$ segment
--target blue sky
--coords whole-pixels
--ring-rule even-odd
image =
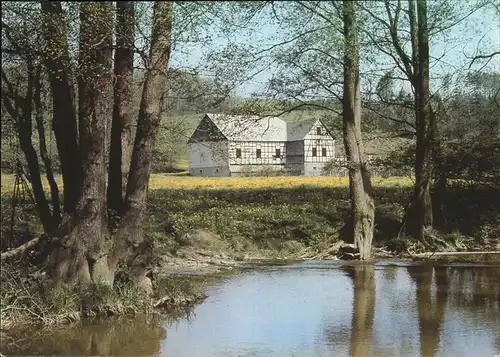
[[[497,15],[490,8],[479,10],[468,18],[451,29],[445,38],[431,39],[431,56],[440,60],[431,62],[431,75],[438,77],[447,72],[454,72],[466,70],[473,55],[484,53],[488,53],[500,48],[500,27]],[[212,31],[206,29],[208,35],[212,36],[212,42],[211,46],[193,44],[189,46],[183,45],[185,53],[174,52],[172,59],[172,67],[186,66],[200,68],[204,67],[204,55],[214,50],[220,50],[229,43],[251,44],[255,46],[265,46],[273,43],[273,36],[278,30],[278,26],[269,22],[264,14],[260,19],[255,27],[239,32],[234,32],[227,36],[218,36]],[[271,66],[238,87],[235,94],[242,96],[248,96],[254,92],[263,91],[268,80],[273,76],[272,68]],[[500,56],[496,56],[484,70],[500,71]],[[456,0],[457,6],[471,4],[470,0]],[[478,61],[472,69],[481,68],[484,63]],[[440,85],[437,78],[434,82],[435,90]],[[201,73],[210,72],[202,69]]]

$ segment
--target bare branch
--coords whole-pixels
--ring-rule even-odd
[[[295,67],[296,66],[312,79],[322,88],[340,101],[342,101],[342,97],[333,91],[325,84],[320,80],[313,74],[308,70],[303,67],[299,64],[298,63],[294,63]]]
[[[362,31],[369,37],[372,42],[377,48],[378,50],[392,58],[397,67],[409,78],[411,78],[409,72],[407,72],[407,69],[403,63],[400,57],[399,58],[393,53],[387,50],[381,46],[380,41],[374,38],[371,32],[366,30]]]
[[[327,28],[325,27],[321,28],[316,28],[302,33],[292,38],[270,46],[270,47],[263,49],[259,51],[252,55],[256,56],[274,49],[281,46],[291,43],[297,40],[302,37],[311,33],[325,29]]]
[[[41,94],[42,85],[41,80],[41,67],[40,64],[37,68],[35,76],[35,89],[34,93],[35,115],[36,124],[38,132],[40,155],[45,167],[46,175],[50,188],[51,198],[53,210],[52,213],[53,223],[54,227],[58,226],[61,218],[61,213],[59,191],[57,183],[55,179],[51,160],[48,154],[46,145],[44,124],[43,119],[43,112]]]
[[[316,10],[307,3],[304,1],[297,1],[296,3],[300,5],[312,13],[320,17],[335,28],[341,34],[343,34],[343,31],[340,29],[338,29],[338,23],[336,23],[332,22],[332,19],[323,14],[322,14]]]
[[[486,6],[488,4],[485,2],[479,6],[474,8],[465,15],[454,22],[453,23],[443,27],[435,29],[437,31],[433,31],[434,27],[431,26],[429,29],[429,36],[432,36],[438,34],[447,30],[459,24],[468,18],[473,14]]]
[[[387,115],[382,112],[377,110],[373,107],[369,105],[365,105],[365,107],[369,110],[385,119],[389,120],[396,123],[407,125],[416,130],[416,127],[414,123],[409,122],[405,120],[397,119]]]
[[[1,253],[0,257],[3,263],[3,261],[4,261],[20,255],[24,253],[29,249],[33,247],[41,241],[44,236],[40,236],[29,241],[14,249]]]
[[[486,59],[491,60],[494,56],[499,55],[500,55],[500,51],[497,51],[487,55],[480,55],[474,56],[469,66],[469,70],[470,69],[476,60],[481,59]]]

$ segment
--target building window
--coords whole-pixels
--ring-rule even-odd
[[[275,152],[275,154],[276,158],[280,158],[281,154],[280,149],[276,149]]]
[[[241,149],[237,148],[236,151],[236,158],[241,158]]]
[[[327,149],[326,148],[322,148],[322,156],[325,157],[327,156]]]
[[[256,156],[257,158],[261,158],[261,149],[256,149]]]
[[[322,135],[321,128],[322,127],[317,127],[317,135]]]
[[[315,157],[317,156],[317,148],[312,148],[312,156]]]

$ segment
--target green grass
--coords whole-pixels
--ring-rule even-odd
[[[209,179],[185,177],[173,175],[153,175],[148,203],[148,233],[160,241],[172,245],[191,228],[203,228],[218,234],[232,248],[243,251],[251,247],[262,249],[278,250],[282,249],[297,250],[297,244],[308,246],[343,239],[350,209],[348,188],[347,183],[338,178],[305,178]],[[497,214],[500,210],[500,191],[494,187],[464,185],[458,182],[449,186],[443,201],[443,208],[446,219],[445,233],[457,233],[449,238],[455,240],[458,235],[480,239],[497,235],[499,223]],[[402,217],[412,189],[405,180],[389,178],[375,182],[376,219],[375,224],[375,244],[395,238],[398,234]],[[32,205],[30,210],[17,212],[16,225],[13,235],[18,238],[11,246],[18,244],[23,237],[36,236],[41,230]],[[12,176],[2,176],[2,233],[10,234],[10,201],[8,197],[12,189]]]
[[[341,237],[341,229],[346,221],[349,213],[349,197],[347,188],[295,187],[296,188],[270,189],[204,190],[200,189],[184,190],[156,190],[151,193],[149,201],[149,229],[157,238],[166,240],[179,237],[192,228],[204,228],[217,234],[234,249],[243,251],[253,247],[270,250],[297,250],[297,243],[303,247],[318,244],[325,241],[334,242]],[[379,212],[383,212],[383,217],[396,223],[403,211],[402,204],[406,193],[402,191],[400,199],[389,202],[384,198],[380,199]],[[389,226],[381,230],[379,225],[378,236],[389,235]]]
[[[204,228],[217,234],[234,249],[244,251],[252,247],[277,251],[287,249],[297,250],[297,243],[303,247],[313,246],[324,246],[341,239],[346,239],[345,234],[350,208],[348,187],[331,187],[297,186],[284,188],[236,189],[169,189],[158,189],[150,192],[148,210],[149,222],[148,229],[158,240],[173,242],[191,228]],[[480,187],[470,188],[459,185],[452,185],[442,204],[447,221],[443,233],[447,234],[457,232],[462,236],[473,237],[477,240],[494,236],[498,230],[500,206],[500,190],[489,187]],[[375,188],[376,215],[374,244],[379,245],[397,237],[400,229],[405,206],[409,200],[412,188],[407,186],[380,186]],[[449,237],[456,240],[457,233]]]
[[[76,321],[83,317],[90,318],[144,314],[148,314],[158,310],[157,304],[161,299],[162,303],[159,309],[170,311],[180,308],[189,308],[204,298],[204,281],[195,281],[188,277],[159,276],[155,282],[155,293],[151,296],[145,295],[142,291],[135,288],[121,278],[122,274],[118,274],[113,288],[105,285],[75,286],[61,283],[53,284],[36,272],[36,267],[17,262],[13,264],[4,264],[0,273],[0,281],[2,288],[0,295],[0,306],[2,325],[7,326],[16,326],[28,324],[54,325],[61,323],[68,323]]]

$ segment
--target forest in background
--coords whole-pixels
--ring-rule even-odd
[[[471,72],[454,82],[448,82],[435,97],[441,139],[446,150],[441,169],[451,178],[485,182],[498,182],[500,166],[499,140],[500,114],[500,73]],[[315,107],[302,107],[287,113],[288,108],[296,107],[301,102],[272,99],[233,97],[217,97],[215,84],[187,73],[172,70],[172,87],[165,101],[165,109],[154,154],[152,170],[156,173],[182,172],[187,170],[188,150],[188,140],[205,113],[221,113],[241,115],[279,115],[286,120],[298,120],[316,118],[323,120],[337,139],[336,151],[341,154],[343,150],[340,115]],[[382,97],[375,97],[372,102],[364,102],[363,128],[368,154],[378,157],[374,163],[378,170],[397,176],[405,176],[411,173],[412,159],[414,154],[413,129],[411,125],[411,95],[402,91],[395,93],[394,85],[383,77],[378,85]],[[4,113],[1,134],[2,156],[2,172],[12,174],[16,158],[25,161],[16,138],[15,129],[8,113]],[[47,131],[47,143],[48,153],[57,170],[58,157],[53,131]],[[141,80],[138,74],[136,89],[138,93],[133,98],[139,98]],[[39,150],[37,133],[34,133],[35,150]],[[45,117],[46,125],[49,126],[51,113],[47,112]],[[212,90],[213,96],[207,95]]]

